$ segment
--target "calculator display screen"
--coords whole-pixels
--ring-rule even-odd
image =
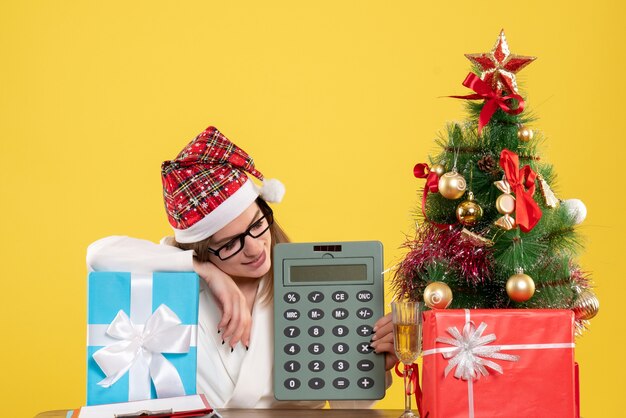
[[[367,264],[343,264],[341,265],[299,265],[290,267],[290,281],[298,283],[311,282],[355,281],[367,281]]]

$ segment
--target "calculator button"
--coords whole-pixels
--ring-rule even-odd
[[[308,330],[308,334],[312,337],[319,337],[323,335],[324,333],[324,328],[320,326],[311,326]]]
[[[325,364],[321,361],[316,360],[314,361],[309,362],[308,367],[310,371],[317,372],[324,370],[325,366]]]
[[[342,337],[348,335],[349,331],[349,330],[346,326],[340,325],[336,326],[335,326],[332,331],[333,335],[337,336],[338,337]]]
[[[336,343],[333,347],[332,349],[334,353],[339,354],[344,354],[348,352],[349,350],[349,348],[347,344],[343,343]]]
[[[340,377],[333,380],[333,386],[337,389],[344,389],[348,387],[350,383],[348,379],[346,378]]]
[[[372,317],[373,315],[373,311],[369,308],[360,308],[357,312],[357,316],[361,319],[368,319]]]
[[[374,364],[372,361],[368,360],[362,360],[358,362],[357,367],[359,370],[364,371],[370,371],[374,368]]]
[[[300,386],[300,382],[298,379],[294,378],[290,378],[290,379],[285,380],[284,385],[287,389],[294,390],[299,388]]]
[[[341,303],[347,300],[348,299],[348,295],[347,292],[343,291],[337,291],[333,293],[332,296],[333,301],[340,303]]]
[[[363,377],[357,381],[357,385],[361,388],[363,389],[367,389],[373,386],[375,384],[374,383],[373,379],[367,377]]]
[[[324,347],[322,344],[316,343],[312,343],[314,344],[310,344],[308,348],[309,353],[314,354],[320,354],[324,352]]]
[[[285,353],[289,355],[294,355],[299,353],[300,351],[300,346],[296,344],[292,343],[285,345],[284,350]]]
[[[296,320],[300,317],[300,313],[298,310],[294,309],[289,309],[284,312],[284,318],[288,320]]]
[[[357,347],[357,351],[362,354],[367,354],[373,351],[373,349],[370,345],[369,343],[359,343]]]
[[[373,329],[371,326],[367,325],[363,325],[357,328],[357,334],[363,337],[367,337],[373,334]]]
[[[316,291],[314,291],[308,294],[308,299],[309,301],[314,303],[318,303],[324,300],[324,295],[322,292]]]
[[[342,308],[336,308],[335,310],[334,308],[332,315],[334,319],[342,320],[348,317],[348,312],[346,309]]]
[[[297,303],[300,299],[300,297],[298,293],[294,292],[289,292],[285,294],[283,298],[284,301],[290,304]]]
[[[358,301],[371,301],[373,298],[373,294],[369,291],[364,290],[358,292],[356,297]]]
[[[347,371],[349,368],[349,364],[347,361],[343,360],[338,360],[334,362],[332,366],[335,371],[342,372]]]
[[[322,389],[325,385],[325,383],[323,379],[319,378],[313,378],[309,380],[308,384],[311,389]]]
[[[289,361],[284,364],[284,369],[288,372],[296,372],[300,370],[300,363],[296,361]]]
[[[291,327],[286,327],[284,330],[284,335],[289,338],[295,338],[299,336],[300,334],[300,330],[298,327],[294,327],[290,326]]]
[[[324,311],[320,310],[322,309],[314,308],[316,309],[311,309],[308,313],[308,317],[313,320],[318,320],[323,318],[324,316]]]

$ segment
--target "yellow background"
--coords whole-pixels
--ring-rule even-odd
[[[528,95],[528,108],[541,118],[532,126],[548,137],[541,156],[553,163],[560,178],[555,188],[560,198],[581,198],[590,212],[581,229],[588,243],[580,263],[593,274],[602,307],[589,332],[577,341],[576,355],[581,367],[582,414],[586,417],[610,417],[623,415],[624,298],[624,136],[623,113],[625,50],[624,7],[618,0],[589,2],[549,1],[504,2],[340,1],[308,2],[158,1],[4,1],[0,7],[0,100],[1,182],[0,394],[3,417],[29,417],[40,411],[81,406],[85,399],[85,249],[90,242],[107,235],[124,234],[156,240],[170,231],[162,207],[159,167],[209,124],[215,125],[254,157],[260,170],[287,185],[285,202],[275,207],[278,219],[296,241],[378,239],[384,243],[387,268],[399,261],[404,234],[410,232],[422,182],[411,175],[414,163],[425,161],[446,122],[465,118],[462,102],[440,96],[469,93],[461,84],[471,65],[462,54],[489,51],[503,27],[513,53],[540,57],[518,77]],[[395,383],[380,407],[402,407],[400,385]]]

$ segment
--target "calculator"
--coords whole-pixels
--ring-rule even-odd
[[[341,400],[382,399],[385,392],[384,355],[374,353],[370,343],[374,323],[384,314],[384,293],[382,267],[382,244],[377,241],[355,241],[349,242],[315,243],[289,243],[277,244],[274,248],[274,391],[276,400]]]

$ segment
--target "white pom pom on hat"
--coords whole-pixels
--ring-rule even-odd
[[[266,201],[272,203],[277,203],[281,202],[284,196],[285,192],[285,187],[283,183],[276,179],[266,179],[261,187],[258,187],[258,191],[261,197]]]

